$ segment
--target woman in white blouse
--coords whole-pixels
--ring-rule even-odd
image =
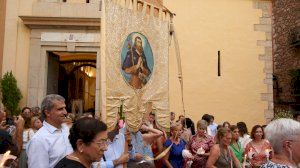
[[[26,153],[25,149],[26,151],[26,146],[30,139],[33,137],[34,133],[32,129],[31,128],[31,118],[24,118],[25,121],[23,133],[23,139],[22,150],[20,154],[19,163],[19,167],[23,168],[27,168],[28,167],[27,164],[27,158]]]
[[[237,126],[239,130],[240,137],[239,138],[239,142],[240,142],[242,147],[244,148],[242,149],[245,149],[247,144],[253,140],[251,139],[249,133],[248,135],[248,130],[246,124],[243,122],[239,122],[238,121]]]

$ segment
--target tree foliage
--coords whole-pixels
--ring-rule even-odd
[[[17,85],[17,81],[13,75],[11,71],[10,72],[6,72],[1,80],[1,84],[2,100],[3,105],[6,107],[7,112],[11,113],[13,115],[18,115],[20,112],[19,103],[22,98],[22,95],[20,90]]]
[[[292,112],[288,110],[282,109],[277,109],[276,108],[275,113],[273,120],[275,120],[281,118],[293,118]]]

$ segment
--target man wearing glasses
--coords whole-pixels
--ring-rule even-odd
[[[120,133],[119,128],[118,123],[111,132],[108,133],[108,146],[107,151],[104,152],[104,155],[100,163],[100,167],[111,168],[123,168],[123,164],[127,163],[129,160],[130,159],[134,159],[135,152],[133,148],[129,148],[129,149],[128,153],[124,153],[125,145],[125,141],[126,141],[125,136],[121,131]],[[98,167],[97,164],[99,164],[99,163],[95,163],[93,167]]]

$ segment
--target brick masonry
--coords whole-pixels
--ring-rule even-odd
[[[273,45],[274,72],[277,80],[274,81],[274,98],[275,108],[282,108],[289,109],[289,105],[296,103],[296,100],[292,93],[290,70],[300,68],[300,53],[299,47],[291,46],[290,34],[294,31],[295,28],[300,26],[300,0],[275,0],[272,5],[273,11],[273,25],[272,29]]]
[[[263,70],[265,74],[265,78],[261,81],[266,85],[266,92],[262,93],[261,94],[261,99],[262,101],[266,101],[268,104],[267,108],[264,110],[264,114],[266,121],[267,122],[271,121],[274,115],[273,93],[273,71],[272,50],[272,2],[269,0],[254,0],[253,3],[253,8],[261,10],[262,14],[260,18],[259,19],[259,23],[258,23],[254,25],[254,29],[255,31],[264,32],[265,34],[265,39],[263,40],[257,40],[257,45],[264,48],[264,52],[257,56],[260,61],[263,61],[265,66]]]

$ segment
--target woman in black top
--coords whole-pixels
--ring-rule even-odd
[[[103,155],[105,150],[107,150],[107,126],[102,122],[98,120],[91,118],[82,118],[75,122],[70,130],[69,140],[73,148],[74,152],[60,160],[58,164],[54,168],[90,168],[93,162],[99,162]]]

